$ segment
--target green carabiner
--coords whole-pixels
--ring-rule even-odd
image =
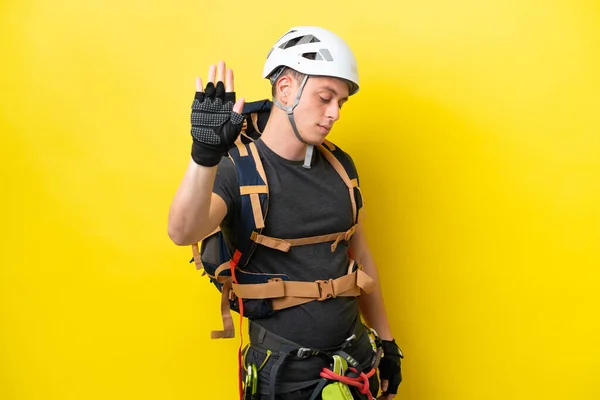
[[[258,377],[256,365],[252,364],[252,385],[251,396],[251,400],[258,400],[257,387],[258,389]]]
[[[252,364],[247,366],[246,374],[244,382],[244,392],[243,399],[246,400],[251,400],[252,398],[252,394],[253,390],[255,390],[253,387],[253,375],[255,375],[255,368],[256,368],[254,364]]]

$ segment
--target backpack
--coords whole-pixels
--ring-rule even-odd
[[[347,185],[353,211],[353,226],[347,231],[305,238],[285,239],[269,237],[262,234],[269,201],[268,182],[254,140],[260,137],[270,113],[272,102],[268,100],[245,103],[242,113],[244,120],[241,134],[229,150],[228,155],[235,165],[241,196],[241,226],[233,233],[239,248],[233,248],[219,227],[197,243],[191,245],[193,256],[189,263],[194,262],[198,270],[203,269],[203,275],[207,275],[210,281],[221,293],[221,311],[224,330],[211,332],[211,338],[232,338],[236,335],[230,310],[240,313],[240,321],[245,317],[255,319],[268,317],[279,310],[316,300],[320,301],[339,296],[359,296],[361,289],[369,293],[376,284],[354,260],[350,259],[348,274],[338,278],[311,282],[290,281],[286,274],[266,274],[250,272],[247,267],[257,246],[261,245],[286,252],[292,247],[332,241],[332,253],[341,240],[349,241],[355,232],[363,202],[354,165],[341,149],[328,141],[317,147]]]

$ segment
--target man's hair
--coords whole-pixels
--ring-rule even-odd
[[[282,77],[286,75],[290,75],[292,78],[298,82],[300,82],[304,79],[305,75],[291,68],[287,67],[283,67],[283,70],[280,72],[275,72],[275,79],[272,80],[272,94],[273,98],[275,97],[276,93],[276,84],[278,80]]]

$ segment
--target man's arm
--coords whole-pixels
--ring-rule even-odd
[[[359,299],[359,305],[361,313],[368,325],[375,330],[380,338],[383,342],[384,355],[379,364],[379,374],[381,381],[381,389],[382,393],[377,400],[392,400],[396,395],[398,387],[402,380],[400,359],[402,356],[399,349],[395,343],[389,324],[381,291],[378,272],[367,243],[362,223],[359,224],[350,244],[350,250],[352,255],[357,262],[363,266],[363,271],[377,282],[375,289],[368,294],[362,293]]]
[[[209,67],[207,86],[205,92],[200,77],[196,78],[196,93],[192,107],[191,121],[193,142],[192,147],[192,156],[182,181],[176,192],[170,208],[168,220],[168,234],[174,243],[180,245],[189,245],[200,241],[214,230],[227,215],[227,207],[225,201],[220,197],[212,192],[219,162],[227,152],[229,145],[235,142],[241,131],[243,120],[242,113],[244,100],[235,101],[233,71],[226,68],[225,63],[221,60],[217,66],[213,65]]]
[[[227,206],[223,199],[212,192],[216,174],[217,166],[207,167],[198,165],[191,159],[181,183],[176,192],[170,207],[168,225],[168,235],[176,245],[189,245],[198,242],[213,231],[221,223],[227,212]]]
[[[359,223],[357,229],[350,242],[350,250],[353,258],[363,267],[363,271],[377,282],[375,289],[370,294],[362,293],[359,299],[359,306],[366,323],[377,332],[378,336],[383,340],[392,340],[393,338],[387,316],[384,302],[379,282],[379,277],[376,265],[369,249],[362,223]]]

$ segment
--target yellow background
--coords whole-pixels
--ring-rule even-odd
[[[393,330],[405,353],[404,380],[397,398],[414,400],[461,399],[600,399],[599,247],[600,231],[600,4],[592,0],[399,1],[206,2],[192,1],[3,1],[0,6],[1,247],[0,260],[0,399],[235,399],[237,341],[209,341],[209,331],[219,327],[218,294],[189,262],[190,248],[172,245],[166,233],[168,207],[189,159],[189,116],[196,74],[205,78],[208,65],[223,58],[235,71],[237,93],[253,101],[269,96],[268,83],[260,78],[264,59],[272,43],[292,25],[320,24],[343,36],[358,55],[362,91],[344,107],[342,118],[330,138],[355,157],[366,199],[368,237],[384,280],[382,284]]]

